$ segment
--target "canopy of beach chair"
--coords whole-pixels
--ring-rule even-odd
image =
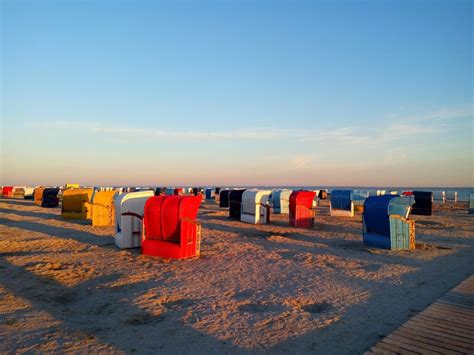
[[[176,259],[191,257],[198,255],[200,248],[200,227],[196,220],[200,204],[203,199],[199,196],[185,196],[157,196],[149,198],[146,202],[144,208],[143,220],[142,251],[143,254],[156,256],[167,258],[178,258]]]

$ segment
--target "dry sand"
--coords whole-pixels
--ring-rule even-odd
[[[178,261],[163,260],[140,255],[139,250],[119,250],[114,245],[112,228],[91,227],[87,221],[68,221],[61,219],[59,209],[46,209],[35,206],[29,201],[0,199],[0,352],[128,352],[150,353],[159,351],[176,353],[273,352],[361,353],[449,290],[473,272],[474,216],[468,216],[466,203],[438,206],[433,217],[413,216],[417,221],[417,241],[425,246],[413,252],[394,252],[365,248],[361,240],[361,215],[352,218],[330,217],[327,203],[317,208],[316,226],[309,231],[289,227],[287,215],[272,215],[272,224],[256,226],[228,220],[226,211],[220,209],[213,203],[203,203],[199,217],[203,224],[202,254],[200,258]]]

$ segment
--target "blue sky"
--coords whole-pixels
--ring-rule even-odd
[[[69,180],[83,184],[138,185],[290,185],[473,186],[473,108],[472,37],[473,9],[470,1],[45,1],[1,1],[2,112],[1,178],[3,184],[62,184]]]

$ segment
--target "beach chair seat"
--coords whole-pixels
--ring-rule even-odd
[[[241,214],[242,196],[246,189],[234,189],[236,190],[231,190],[229,194],[229,218],[231,219],[240,220],[241,218]]]
[[[227,189],[223,190],[221,190],[219,194],[219,207],[222,208],[229,208],[229,200],[231,190]]]
[[[385,195],[369,197],[365,202],[363,217],[363,241],[366,246],[392,250],[415,250],[415,222],[409,219],[410,212],[415,201],[413,196],[404,196]]]
[[[156,196],[147,200],[144,207],[142,234],[142,254],[166,258],[183,259],[200,255],[201,227],[197,220],[197,216],[200,204],[203,199],[199,196]]]
[[[42,201],[41,206],[47,208],[53,208],[58,207],[59,203],[58,192],[59,194],[59,188],[46,188],[43,192],[42,197]]]
[[[290,197],[289,215],[290,225],[300,228],[311,228],[314,224],[314,212],[311,208],[316,193],[313,191],[293,191]]]

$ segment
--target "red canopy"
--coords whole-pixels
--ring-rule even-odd
[[[305,228],[309,228],[313,225],[314,221],[314,213],[311,209],[312,207],[313,201],[317,193],[313,191],[295,191],[290,195],[289,216],[290,220],[290,224],[297,227]]]
[[[199,207],[202,199],[201,196],[191,196],[187,195],[181,196],[173,195],[175,196],[156,196],[147,200],[144,210],[142,248],[142,254],[152,255],[170,258],[181,258],[195,256],[196,252],[197,216]]]

